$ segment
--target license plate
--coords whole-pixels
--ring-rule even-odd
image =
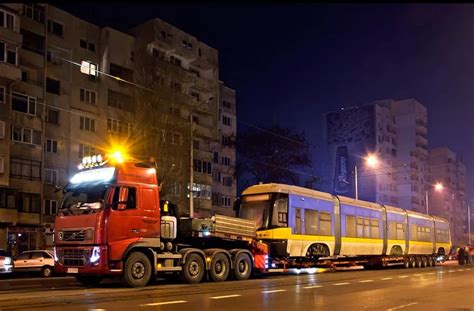
[[[78,273],[78,268],[67,268],[67,273]]]

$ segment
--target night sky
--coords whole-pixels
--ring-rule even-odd
[[[110,26],[122,31],[153,18],[157,17],[191,34],[219,51],[220,79],[237,91],[237,103],[238,119],[253,124],[264,125],[275,121],[285,126],[306,131],[316,159],[321,148],[321,114],[331,110],[358,105],[374,100],[390,98],[397,99],[414,98],[428,108],[429,148],[447,146],[461,157],[469,169],[470,193],[474,195],[474,132],[471,126],[474,122],[474,4],[443,5],[439,4],[372,5],[323,4],[277,5],[161,5],[141,4],[137,5],[77,3],[55,5],[83,19],[102,26]],[[245,129],[240,123],[238,129]]]

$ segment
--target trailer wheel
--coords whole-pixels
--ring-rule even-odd
[[[431,258],[432,262],[432,266],[435,267],[437,264],[436,257],[434,256],[432,257]]]
[[[422,268],[426,268],[428,265],[427,261],[428,261],[427,257],[426,256],[422,256],[420,260],[421,260],[421,266]]]
[[[123,282],[132,287],[142,287],[148,284],[150,280],[152,273],[151,265],[150,261],[146,255],[140,252],[132,252],[127,258],[125,262],[125,266],[123,274]]]
[[[414,257],[412,256],[409,257],[410,263],[410,268],[415,268],[416,266],[416,262]]]
[[[427,267],[431,267],[432,265],[432,261],[433,263],[432,258],[431,256],[428,256],[426,257],[427,261]]]
[[[422,265],[421,261],[421,258],[419,256],[415,256],[415,267],[417,268],[421,268],[421,263]]]
[[[227,256],[223,253],[218,253],[214,255],[210,264],[210,269],[209,271],[211,278],[214,282],[218,282],[225,281],[227,278],[229,274],[230,268],[230,262]]]
[[[410,268],[411,266],[411,261],[409,257],[404,257],[404,268]]]
[[[234,275],[237,280],[245,280],[249,278],[251,274],[252,270],[252,264],[250,259],[248,255],[244,253],[240,253],[235,257],[234,262]]]
[[[76,278],[76,280],[84,286],[87,287],[93,287],[99,285],[99,284],[103,279],[103,277],[102,276],[92,275],[78,275],[74,278]]]
[[[202,279],[204,275],[205,269],[204,261],[201,256],[195,253],[192,253],[187,256],[180,275],[181,280],[187,283],[192,284],[199,283]]]

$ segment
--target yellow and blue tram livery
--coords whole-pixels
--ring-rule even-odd
[[[437,255],[447,254],[451,247],[449,224],[445,219],[415,212],[392,206],[377,204],[290,185],[272,183],[255,185],[243,191],[238,210],[239,217],[256,221],[257,237],[269,245],[269,257],[273,260],[286,260],[290,259],[307,262],[348,259],[364,263],[364,266],[397,264],[403,264],[407,267],[422,267],[435,265]]]

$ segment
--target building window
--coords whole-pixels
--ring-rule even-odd
[[[182,141],[182,135],[179,133],[174,132],[172,133],[171,134],[171,144],[176,145],[181,145]],[[199,149],[198,147],[197,149]]]
[[[39,194],[31,193],[21,193],[20,198],[20,205],[19,212],[28,213],[39,213],[40,211],[40,196]]]
[[[213,177],[213,181],[220,183],[221,181],[221,172],[217,170],[213,170],[212,175]]]
[[[24,128],[19,126],[12,126],[12,133],[11,137],[12,141],[41,146],[41,132],[39,131],[28,128]]]
[[[211,200],[211,185],[199,184],[194,183],[193,186],[192,192],[194,198],[198,198]]]
[[[9,188],[0,188],[0,208],[16,209],[16,190]]]
[[[96,92],[94,91],[81,88],[80,91],[80,100],[81,102],[85,102],[91,104],[96,104]]]
[[[211,175],[212,173],[212,166],[211,162],[195,159],[193,159],[193,168],[195,172],[207,174]]]
[[[4,104],[6,102],[5,99],[5,87],[0,87],[0,103]]]
[[[223,156],[221,159],[221,164],[226,166],[230,166],[231,164],[231,159],[228,157]]]
[[[5,43],[6,42],[0,42],[0,62],[5,62],[16,66],[17,64],[17,47],[13,45]]]
[[[53,94],[60,95],[60,81],[49,78],[47,78],[46,81],[46,91]]]
[[[46,139],[45,146],[46,152],[53,153],[58,153],[58,141],[56,140],[50,139]]]
[[[162,30],[161,33],[163,39],[167,41],[171,41],[173,37],[173,35],[167,32]]]
[[[230,109],[231,107],[231,103],[227,101],[223,100],[223,106],[226,108]]]
[[[36,99],[35,97],[31,97],[20,93],[12,92],[12,100],[11,98],[12,106],[12,110],[15,111],[24,113],[32,115],[36,115]]]
[[[119,133],[120,125],[120,121],[115,119],[109,118],[107,118],[107,130],[110,132],[115,133]]]
[[[55,215],[57,214],[58,202],[57,200],[53,200],[45,199],[44,201],[44,205],[43,214],[46,215]]]
[[[15,158],[10,158],[10,177],[12,178],[25,179],[35,181],[40,181],[41,179],[40,174],[40,170],[41,162],[37,161],[27,160]]]
[[[222,135],[222,146],[227,147],[232,147],[232,140],[230,136]]]
[[[90,50],[91,52],[95,52],[95,44],[87,41],[88,40],[80,39],[80,47],[86,49]]]
[[[5,136],[5,123],[4,121],[0,121],[0,137],[2,140]]]
[[[199,150],[199,148],[200,144],[198,143],[200,143],[199,140],[193,140],[193,148],[197,150]]]
[[[192,97],[197,101],[201,100],[200,99],[200,95],[199,93],[194,91],[190,91],[190,96]]]
[[[49,20],[48,21],[48,32],[54,34],[58,36],[63,37],[63,25],[55,21]]]
[[[187,49],[192,49],[192,47],[193,47],[191,43],[185,40],[182,40],[182,46]]]
[[[224,176],[226,177],[222,177],[222,184],[227,187],[232,187],[233,182],[233,178],[230,176]]]
[[[9,28],[7,29],[15,30],[15,15],[14,15],[3,10],[0,10],[0,27]]]
[[[182,66],[182,62],[181,59],[178,58],[172,55],[170,57],[170,63],[174,64],[175,65],[180,67]]]
[[[231,199],[229,197],[223,196],[221,198],[221,205],[225,207],[230,207],[231,205]]]
[[[23,4],[23,16],[36,21],[43,24],[45,20],[45,8],[42,6],[35,3],[30,3],[28,4]]]
[[[49,124],[54,124],[58,125],[59,123],[59,111],[54,109],[48,108],[47,107],[46,118],[46,122],[51,123]]]
[[[80,129],[83,130],[88,131],[95,132],[95,120],[87,117],[82,117],[81,115],[80,120]]]
[[[219,161],[219,153],[216,151],[214,151],[213,154],[213,163],[218,163]]]
[[[49,184],[56,185],[58,180],[58,170],[46,169],[45,170],[44,181]]]
[[[79,158],[82,159],[83,157],[96,155],[97,154],[97,150],[93,147],[89,145],[79,144]]]
[[[223,117],[222,121],[224,125],[229,126],[231,126],[231,118],[227,117],[228,116],[223,116]]]

